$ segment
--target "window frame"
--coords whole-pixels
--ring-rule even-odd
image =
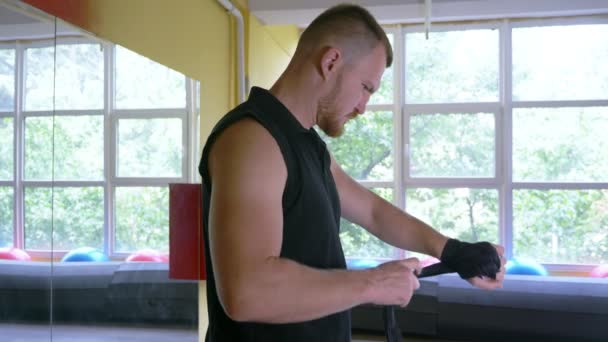
[[[394,35],[393,104],[368,104],[367,111],[393,109],[394,148],[393,152],[394,168],[394,177],[392,181],[381,182],[359,181],[366,188],[382,187],[392,187],[394,192],[394,204],[407,211],[406,190],[412,188],[477,188],[495,190],[498,194],[498,241],[505,247],[507,258],[513,257],[513,192],[522,189],[545,190],[562,189],[583,190],[608,189],[608,182],[514,182],[512,173],[513,109],[536,107],[590,107],[597,106],[608,107],[608,99],[555,101],[513,101],[512,92],[512,32],[513,28],[542,26],[567,25],[608,24],[608,16],[583,16],[585,17],[489,20],[471,23],[434,23],[429,35],[431,40],[434,32],[479,29],[498,29],[498,60],[499,64],[498,87],[498,102],[457,103],[407,103],[405,88],[407,81],[405,71],[405,34],[416,32],[424,32],[424,24],[387,25],[385,31]],[[494,114],[495,128],[495,172],[493,177],[472,178],[414,177],[410,176],[409,143],[410,139],[409,124],[412,114],[439,113],[453,113],[481,112]],[[573,264],[545,263],[546,268],[552,272],[587,272],[597,265],[587,264]],[[407,256],[408,252],[396,249],[395,257]]]
[[[13,125],[13,174],[11,180],[4,180],[0,179],[0,187],[12,188],[13,192],[13,227],[15,227],[17,219],[16,192],[17,186],[17,154],[18,156],[17,149],[18,138],[16,132],[18,119],[17,114],[20,106],[18,80],[19,71],[21,66],[18,63],[20,56],[19,42],[17,41],[12,42],[0,41],[0,49],[10,49],[14,51],[13,89],[13,106],[12,111],[0,111],[0,119],[11,118]],[[13,243],[15,246],[18,242],[18,234],[15,228],[13,230]]]
[[[18,40],[0,42],[0,46],[15,49],[15,83],[14,112],[0,112],[0,117],[12,117],[14,125],[13,137],[14,145],[14,173],[12,181],[0,180],[0,186],[13,187],[13,245],[17,248],[25,249],[25,192],[27,188],[103,187],[104,197],[103,206],[104,216],[103,239],[103,250],[111,259],[122,259],[130,254],[115,251],[116,223],[114,211],[116,201],[114,195],[117,187],[167,187],[171,183],[183,183],[196,181],[196,161],[199,144],[192,144],[199,134],[197,100],[200,96],[195,93],[198,82],[184,75],[185,108],[144,109],[126,109],[116,110],[114,101],[115,44],[80,36],[77,37],[59,37],[52,39]],[[97,180],[62,181],[54,180],[26,180],[24,172],[25,168],[25,119],[31,117],[103,115],[103,144],[104,148],[103,179]],[[26,111],[24,106],[25,100],[25,51],[29,48],[52,47],[67,44],[99,44],[103,52],[103,108],[91,110],[56,110]],[[181,144],[182,154],[181,177],[144,177],[140,178],[120,177],[116,176],[117,158],[117,127],[119,120],[126,118],[150,119],[159,118],[177,118],[181,120],[182,138]],[[60,257],[69,251],[41,250],[27,249],[30,255],[37,258],[51,258]]]

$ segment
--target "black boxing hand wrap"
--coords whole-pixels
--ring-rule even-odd
[[[446,244],[443,250],[440,258],[441,262],[454,271],[458,273],[461,278],[466,279],[482,276],[486,276],[495,279],[497,274],[500,270],[501,266],[501,260],[494,246],[487,242],[482,242],[472,243],[464,242],[454,239],[449,239]]]

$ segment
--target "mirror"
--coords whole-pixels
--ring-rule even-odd
[[[184,75],[124,47],[101,40],[58,19],[22,4],[0,3],[0,249],[0,329],[4,341],[50,341],[56,339],[114,341],[198,341],[198,281],[169,279],[169,183],[190,181],[193,173],[188,171],[191,156],[199,155],[193,140],[198,128],[198,84]]]

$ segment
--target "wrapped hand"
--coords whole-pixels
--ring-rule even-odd
[[[501,271],[501,260],[495,247],[491,244],[487,242],[468,243],[454,239],[449,239],[444,248],[440,260],[447,266],[454,271],[458,273],[461,278],[466,279],[483,276],[495,279],[497,274]]]

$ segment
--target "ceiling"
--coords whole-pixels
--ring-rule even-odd
[[[40,21],[24,14],[17,12],[6,7],[0,2],[0,25],[9,25],[30,24],[37,23]]]
[[[432,22],[447,21],[474,20],[508,18],[560,16],[599,14],[608,14],[608,0],[504,0],[432,0],[432,9],[431,18]],[[343,0],[249,0],[249,9],[263,24],[293,24],[304,27],[326,8],[344,2]],[[406,23],[423,23],[425,18],[425,0],[351,0],[347,2],[364,6],[383,24]]]
[[[249,0],[250,9],[255,10],[270,10],[293,9],[318,8],[324,8],[341,3],[346,1],[334,0],[309,0],[305,1],[289,0],[284,0],[280,1],[274,0]],[[370,7],[388,5],[407,5],[424,4],[425,0],[352,0],[347,3],[357,4],[366,7]],[[437,4],[439,3],[458,2],[454,0],[433,0],[432,3]],[[482,0],[470,0],[473,1],[484,1]]]
[[[608,14],[608,0],[579,0],[575,1],[567,0],[512,0],[508,1],[500,0],[432,0],[432,9],[431,18],[432,22],[447,21],[489,19],[502,18],[569,15]],[[321,12],[328,7],[344,2],[343,0],[248,0],[249,9],[260,21],[266,24],[293,24],[304,27]],[[349,2],[366,7],[382,24],[405,23],[424,23],[425,11],[425,0],[350,0]],[[42,23],[39,19],[9,8],[0,1],[0,27],[11,25]],[[14,0],[9,0],[8,4],[18,2]]]
[[[17,0],[0,0],[0,41],[43,39],[51,38],[57,36],[66,36],[83,35],[83,32],[73,26],[59,20],[55,21],[54,17],[37,9],[23,3]]]

